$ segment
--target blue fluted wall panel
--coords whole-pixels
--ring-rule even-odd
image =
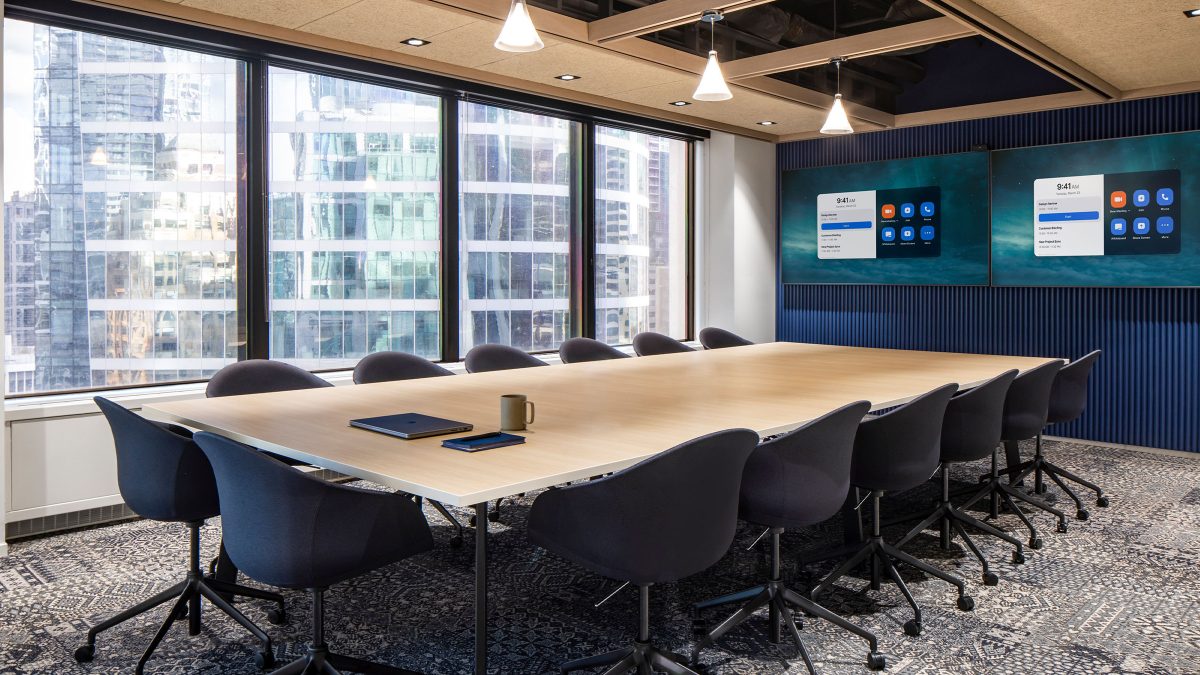
[[[1076,357],[1097,348],[1105,350],[1093,378],[1088,410],[1080,421],[1051,430],[1056,434],[1093,440],[1200,452],[1200,289],[1050,288],[783,285],[778,296],[777,335],[780,340],[877,347],[1023,355]],[[967,151],[978,144],[998,149],[1200,129],[1200,95],[1184,95],[783,144],[778,147],[779,170]]]

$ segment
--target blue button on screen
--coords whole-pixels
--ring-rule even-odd
[[[895,229],[891,227],[884,227],[881,231],[881,236],[884,241],[890,242],[895,240],[896,234]]]
[[[1159,188],[1156,193],[1156,201],[1159,206],[1169,206],[1173,204],[1174,198],[1174,193],[1172,188]]]
[[[935,212],[935,206],[933,202],[927,201],[921,203],[920,208],[921,215],[925,217],[930,217],[934,216]]]
[[[1114,218],[1110,224],[1110,233],[1114,236],[1124,236],[1127,232],[1127,221],[1123,218]]]
[[[912,227],[905,227],[901,229],[900,237],[904,241],[913,241],[915,237],[915,229]]]
[[[1160,234],[1171,234],[1174,229],[1174,222],[1172,217],[1168,216],[1160,216],[1156,221],[1156,231]]]
[[[915,206],[911,203],[905,203],[901,205],[900,212],[902,217],[909,218],[913,217],[915,213]]]
[[[1148,190],[1141,189],[1134,192],[1133,201],[1133,205],[1140,207],[1147,206],[1150,202],[1150,194]]]
[[[1135,234],[1142,235],[1149,233],[1150,227],[1150,222],[1148,218],[1142,217],[1134,219],[1133,226],[1133,230]]]
[[[923,241],[930,241],[934,239],[935,234],[935,230],[933,226],[927,225],[921,227],[920,236]]]

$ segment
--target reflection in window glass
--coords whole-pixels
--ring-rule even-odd
[[[238,357],[245,333],[237,313],[236,242],[241,222],[238,199],[238,156],[244,154],[238,129],[245,125],[238,103],[245,63],[183,50],[13,20],[4,20],[5,146],[4,260],[6,393],[15,394],[203,378]]]
[[[631,131],[596,126],[595,267],[596,338],[610,344],[628,344],[637,333],[650,330],[678,338],[687,338],[687,174],[689,146],[685,141]]]
[[[439,224],[440,220],[440,102],[437,97],[344,79],[272,67],[268,76],[269,98],[270,356],[309,369],[352,367],[364,354],[389,350],[409,352],[435,360],[440,358]]]
[[[579,133],[579,124],[566,120],[467,102],[461,104],[460,161],[461,259],[460,264],[461,354],[478,344],[497,343],[510,345],[529,351],[554,350],[570,334],[569,233],[573,223],[571,200],[575,177],[572,143]]]

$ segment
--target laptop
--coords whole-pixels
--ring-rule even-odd
[[[350,426],[364,429],[405,439],[415,439],[424,437],[469,431],[474,428],[471,424],[429,416],[417,413],[403,413],[383,416],[350,420]]]

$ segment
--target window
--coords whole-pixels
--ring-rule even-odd
[[[238,102],[246,71],[245,62],[173,48],[13,20],[5,20],[5,201],[4,260],[6,394],[19,394],[202,378],[238,358],[246,335],[238,314],[236,244],[244,216],[238,197],[244,118]]]
[[[269,106],[269,215],[270,357],[311,369],[350,367],[368,353],[387,350],[404,351],[435,360],[440,358],[440,99],[434,96],[325,75],[271,67],[268,76]]]
[[[595,278],[596,338],[610,344],[627,344],[639,332],[654,331],[678,338],[688,337],[688,248],[689,148],[686,141],[597,125],[595,137],[596,178],[595,211]]]
[[[530,351],[555,350],[570,334],[570,234],[574,226],[572,200],[576,190],[575,146],[582,125],[567,120],[468,102],[460,104],[460,299],[461,323],[460,354],[482,343],[502,343]]]

